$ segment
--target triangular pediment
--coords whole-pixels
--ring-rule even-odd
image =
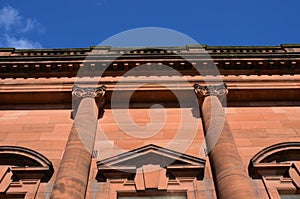
[[[202,175],[204,170],[205,164],[205,160],[203,159],[184,154],[165,148],[151,144],[146,146],[123,153],[103,160],[97,162],[98,171],[98,178],[105,178],[108,176],[115,176],[124,177],[128,178],[128,175],[134,176],[137,168],[139,168],[145,165],[158,165],[162,168],[165,168],[171,174],[179,173],[179,170],[182,174],[182,169],[184,169],[188,175],[188,171],[197,171],[197,178],[199,178],[199,175]]]

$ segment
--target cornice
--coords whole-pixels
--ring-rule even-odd
[[[143,72],[150,75],[156,74],[159,79],[158,84],[165,80],[162,64],[168,66],[182,74],[187,81],[191,84],[189,88],[179,88],[183,94],[191,90],[193,84],[198,83],[202,85],[204,76],[216,75],[216,70],[210,70],[216,66],[224,82],[228,84],[229,93],[227,97],[228,103],[249,106],[249,103],[255,103],[263,101],[270,101],[274,103],[280,103],[284,101],[292,104],[300,102],[299,90],[300,58],[300,45],[296,44],[276,46],[216,46],[194,45],[167,47],[121,48],[114,48],[107,46],[100,46],[87,48],[41,49],[18,50],[10,48],[0,49],[0,79],[1,94],[0,103],[4,105],[49,103],[56,104],[70,104],[72,87],[78,74],[78,70],[81,69],[81,76],[93,77],[99,81],[98,74],[104,67],[108,67],[101,77],[101,83],[107,86],[107,99],[108,103],[114,86],[125,73],[138,66],[145,65]],[[156,97],[164,96],[166,101],[176,101],[170,91],[165,88],[146,86],[135,92],[133,99],[137,102],[150,101],[143,96],[147,92]],[[130,86],[123,88],[124,93],[131,90]],[[201,70],[202,75],[194,68],[195,64]],[[171,86],[172,82],[167,82],[170,88],[177,88]]]
[[[80,68],[84,69],[83,75],[90,76],[96,76],[97,72],[107,67],[103,75],[106,76],[121,76],[134,67],[145,64],[149,65],[148,69],[160,75],[161,65],[166,65],[178,71],[184,75],[198,75],[199,73],[194,66],[201,69],[206,75],[214,75],[215,71],[211,71],[212,64],[216,66],[221,75],[269,75],[300,74],[300,45],[292,44],[294,45],[268,46],[219,46],[191,45],[175,47],[145,47],[141,49],[133,48],[114,48],[107,46],[101,46],[86,48],[45,49],[38,49],[20,50],[9,48],[4,48],[0,49],[0,78],[30,78],[53,77],[75,77]]]
[[[226,56],[212,56],[211,59],[195,55],[185,57],[184,59],[172,56],[128,56],[124,56],[114,60],[107,56],[91,57],[87,60],[84,60],[84,57],[63,57],[55,58],[51,57],[46,59],[41,57],[33,59],[28,58],[4,59],[0,59],[0,78],[23,78],[60,77],[75,77],[79,69],[82,68],[86,76],[97,76],[97,71],[101,71],[105,67],[107,67],[103,75],[106,76],[121,76],[134,67],[141,65],[147,65],[149,69],[154,73],[160,74],[163,69],[162,65],[169,66],[184,75],[199,75],[199,73],[194,67],[195,65],[206,74],[214,75],[215,71],[210,71],[214,66],[210,65],[212,64],[216,65],[220,74],[225,75],[281,75],[288,74],[292,75],[296,74],[300,74],[300,54],[284,54],[286,55],[262,56]]]

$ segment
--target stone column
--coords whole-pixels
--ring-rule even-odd
[[[228,92],[226,84],[215,86],[201,86],[195,83],[194,87],[201,106],[201,113],[205,135],[209,159],[210,159],[211,167],[214,178],[218,198],[223,199],[256,199],[253,187],[251,185],[251,181],[246,172],[229,126],[226,120],[226,116],[221,103]]]
[[[104,86],[97,88],[81,88],[75,85],[72,92],[73,100],[73,109],[72,116],[74,120],[72,128],[68,138],[66,146],[56,178],[51,196],[52,199],[64,199],[68,198],[77,199],[84,199],[86,192],[91,161],[97,127],[98,119],[103,111],[105,88]]]

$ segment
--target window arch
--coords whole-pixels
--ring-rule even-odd
[[[52,176],[54,171],[52,163],[44,156],[37,152],[30,149],[25,148],[16,146],[0,146],[0,198],[33,198],[36,193],[40,182],[48,182]]]
[[[300,178],[300,142],[284,142],[267,147],[255,155],[250,161],[248,168],[249,175],[254,179],[262,179],[267,192],[270,198],[287,198],[300,197]]]

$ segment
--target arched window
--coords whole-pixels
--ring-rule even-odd
[[[34,198],[40,183],[49,181],[54,171],[52,164],[47,158],[40,154],[32,150],[26,148],[14,146],[0,146],[0,198],[26,198],[24,199]]]
[[[250,176],[254,179],[262,179],[267,192],[270,198],[278,198],[287,199],[300,198],[300,142],[285,142],[270,146],[264,149],[255,155],[250,161],[248,169]]]

